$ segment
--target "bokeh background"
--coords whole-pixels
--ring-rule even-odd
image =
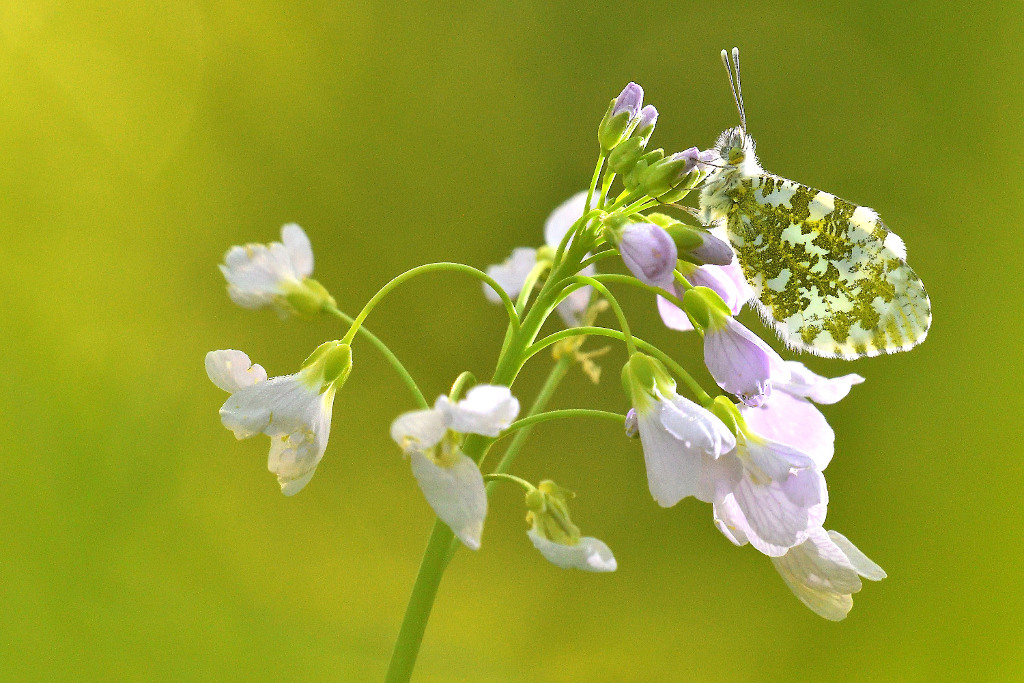
[[[930,288],[936,319],[929,340],[912,353],[851,363],[808,359],[819,373],[863,373],[868,381],[826,412],[838,433],[828,526],[842,531],[889,572],[888,580],[866,586],[845,623],[827,623],[803,607],[755,550],[730,546],[711,525],[709,507],[691,500],[664,511],[649,498],[640,449],[606,422],[546,425],[535,432],[516,469],[523,477],[552,477],[579,492],[575,521],[614,548],[621,568],[610,576],[560,571],[545,563],[527,542],[519,492],[498,490],[480,553],[460,552],[445,578],[419,661],[418,681],[723,680],[1019,680],[1024,674],[1020,284],[1024,8],[1019,2],[801,3],[404,3],[248,0],[153,2],[6,0],[0,6],[0,316],[4,350],[0,405],[0,451],[7,482],[0,499],[0,677],[9,680],[376,680],[382,676],[433,517],[386,430],[394,415],[413,406],[404,388],[370,346],[357,345],[355,373],[337,399],[330,449],[310,486],[287,500],[265,469],[266,439],[236,442],[216,417],[224,396],[204,376],[203,355],[213,348],[241,348],[274,374],[289,374],[319,342],[343,333],[334,321],[290,322],[231,306],[216,266],[229,244],[276,239],[282,222],[298,221],[314,240],[317,276],[352,313],[391,276],[422,262],[451,259],[479,266],[502,260],[515,245],[538,244],[548,210],[588,182],[596,153],[594,131],[608,101],[629,79],[640,82],[662,114],[654,141],[670,150],[708,145],[737,120],[717,50],[740,45],[749,124],[767,169],[874,207],[908,243],[911,263]],[[402,357],[431,397],[464,369],[488,377],[503,333],[501,310],[485,304],[477,282],[441,275],[400,289],[367,323]],[[576,371],[553,405],[624,408],[617,376],[624,354],[616,347],[604,360],[606,379],[595,388]],[[696,341],[661,329],[651,300],[623,291],[636,330],[696,368]],[[532,396],[551,362],[542,357],[524,372],[516,393]]]

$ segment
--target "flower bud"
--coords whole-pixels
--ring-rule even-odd
[[[321,390],[333,385],[335,389],[339,388],[343,385],[351,371],[352,365],[352,358],[350,345],[335,340],[321,344],[302,364],[303,375],[313,384],[319,384]]]
[[[637,124],[643,99],[643,89],[637,84],[631,81],[611,103],[599,127],[598,136],[602,149],[606,154],[627,138]]]
[[[640,185],[640,180],[649,167],[660,161],[664,158],[664,150],[660,148],[648,152],[642,156],[635,164],[629,172],[622,176],[622,180],[626,189],[630,191],[635,191]]]
[[[683,297],[683,302],[686,312],[703,328],[707,329],[714,320],[731,317],[731,311],[718,293],[709,288],[699,286],[687,290]]]
[[[730,245],[703,229],[691,227],[681,223],[677,223],[665,228],[678,248],[679,258],[695,265],[729,265],[734,257],[734,253]]]
[[[640,111],[635,128],[629,138],[618,145],[612,150],[608,158],[608,164],[610,169],[617,174],[626,175],[632,170],[643,155],[647,143],[655,127],[658,116],[656,108],[651,105],[647,105]]]
[[[629,269],[639,280],[651,286],[667,288],[671,286],[674,271],[677,260],[677,250],[676,245],[666,230],[652,223],[628,223],[618,236],[617,245],[623,260]]]
[[[734,435],[738,434],[742,417],[737,407],[725,396],[716,396],[714,401],[710,407],[710,411],[724,423]]]

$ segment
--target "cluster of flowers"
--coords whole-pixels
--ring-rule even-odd
[[[661,319],[668,328],[703,335],[705,365],[720,388],[740,401],[693,389],[697,402],[681,396],[663,355],[638,352],[623,319],[619,319],[630,353],[621,381],[632,408],[622,417],[627,436],[640,437],[651,495],[667,508],[690,496],[712,505],[712,520],[729,541],[740,546],[749,544],[768,557],[796,596],[820,616],[837,621],[847,615],[863,578],[879,581],[886,574],[842,535],[824,528],[828,498],[823,472],[834,454],[834,432],[815,404],[834,404],[864,379],[855,374],[830,379],[815,374],[799,362],[787,362],[735,317],[753,295],[728,243],[712,230],[658,213],[639,213],[660,204],[674,204],[715,171],[716,153],[695,148],[671,155],[645,149],[659,117],[654,106],[642,107],[643,90],[632,82],[612,101],[598,132],[609,174],[598,192],[598,181],[557,208],[545,223],[543,247],[517,247],[505,262],[488,267],[484,290],[487,299],[523,310],[534,288],[555,292],[549,300],[569,329],[591,330],[598,298],[609,298],[594,265],[603,255],[618,254],[638,285],[655,294]],[[466,547],[479,549],[487,508],[486,480],[509,479],[524,486],[530,539],[547,560],[561,567],[603,572],[616,569],[616,560],[604,542],[581,534],[568,515],[569,492],[549,480],[536,486],[505,473],[482,475],[476,460],[462,451],[468,434],[494,439],[514,430],[520,404],[507,385],[479,384],[464,393],[458,382],[451,395],[439,396],[433,406],[398,416],[390,433],[405,455],[428,503]],[[211,381],[232,394],[220,410],[222,421],[240,439],[263,433],[272,439],[268,464],[287,496],[299,492],[311,478],[327,446],[334,395],[352,371],[351,336],[319,346],[296,374],[273,378],[238,350],[213,351],[205,359]],[[271,307],[285,315],[337,309],[328,292],[312,278],[313,254],[299,226],[287,225],[280,243],[231,248],[222,267],[233,301],[248,308]],[[615,200],[606,195],[616,174],[625,188]],[[686,372],[671,364],[676,377]]]

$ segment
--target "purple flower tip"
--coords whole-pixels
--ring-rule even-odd
[[[637,126],[637,130],[642,130],[649,126],[653,126],[656,124],[658,117],[658,110],[652,105],[645,105],[639,114],[639,120]]]
[[[643,100],[644,93],[642,87],[634,82],[630,82],[621,92],[615,101],[612,112],[612,117],[623,112],[628,112],[630,120],[635,118],[639,113]]]
[[[709,233],[702,233],[701,236],[703,240],[701,244],[695,248],[691,249],[690,253],[698,259],[704,264],[723,266],[729,265],[732,261],[734,257],[734,252],[729,244]]]
[[[776,354],[752,332],[731,318],[725,318],[722,324],[706,329],[704,341],[705,363],[717,384],[725,390],[737,396],[748,406],[755,407],[761,406],[770,394],[773,362]]]
[[[636,277],[646,284],[657,287],[670,288],[678,256],[676,246],[670,235],[661,227],[651,223],[632,223],[623,228],[619,249],[625,264]]]

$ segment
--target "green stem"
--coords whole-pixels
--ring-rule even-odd
[[[366,318],[376,305],[393,290],[398,286],[415,277],[423,274],[440,271],[449,271],[467,274],[486,283],[497,293],[505,307],[512,327],[518,330],[520,323],[519,318],[512,301],[498,283],[484,272],[464,264],[444,262],[421,265],[411,269],[393,279],[382,287],[364,306],[353,322],[351,328],[341,341],[345,343],[350,343]]]
[[[451,388],[449,396],[450,400],[454,401],[458,400],[461,396],[463,389],[470,383],[476,384],[477,382],[475,375],[469,371],[463,371],[456,379]]]
[[[605,259],[617,256],[619,252],[615,249],[608,249],[599,252],[582,261],[580,269],[581,271],[593,264]]]
[[[489,482],[494,481],[506,481],[518,484],[528,492],[532,491],[536,489],[531,483],[519,477],[505,473],[494,473],[492,474],[483,475],[483,479]]]
[[[427,409],[429,405],[417,384],[406,368],[385,343],[367,329],[361,326],[357,331],[381,352],[409,389],[420,408]],[[323,310],[351,325],[355,320],[334,306],[328,305]]]
[[[405,683],[410,680],[425,630],[447,562],[448,548],[455,536],[446,524],[439,519],[436,519],[421,563],[406,612],[395,645],[385,679],[386,683]]]
[[[559,419],[583,417],[590,417],[604,419],[622,423],[626,419],[623,414],[600,410],[579,408],[581,409],[562,409],[535,414],[515,421],[495,439],[499,440],[517,431],[538,423]]]
[[[712,402],[711,398],[695,379],[681,366],[665,353],[655,346],[639,338],[633,337],[633,341],[637,347],[657,358],[684,382],[702,404],[706,406]],[[590,326],[573,328],[554,333],[532,344],[527,350],[527,354],[530,358],[544,349],[565,339],[575,336],[595,335],[608,337],[626,342],[625,335],[620,331],[607,328]]]
[[[629,285],[647,291],[664,298],[680,308],[683,308],[683,302],[676,296],[663,289],[648,285],[632,276],[617,274],[600,274],[591,277],[597,280],[604,282],[617,283]]]
[[[625,344],[630,355],[636,352],[636,350],[630,328],[625,315],[617,300],[601,282],[593,277],[576,275],[573,279],[576,282],[587,284],[591,286],[600,293],[608,300],[617,319],[624,337]]]
[[[590,210],[595,190],[605,162],[605,155],[602,149],[592,179],[589,189],[584,209],[584,213],[586,213]]]

